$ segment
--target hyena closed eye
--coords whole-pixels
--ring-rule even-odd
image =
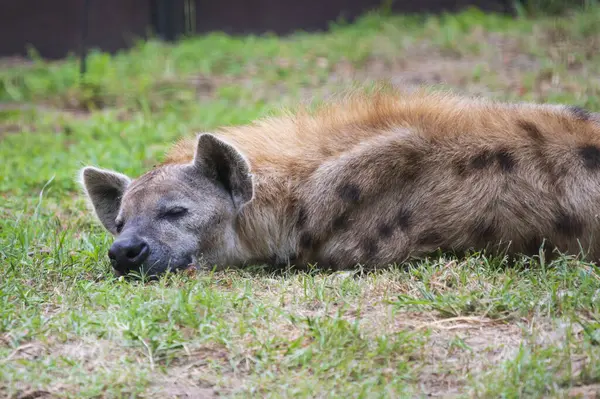
[[[358,264],[375,266],[401,262],[439,249],[453,251],[477,250],[530,255],[538,254],[541,244],[569,253],[582,253],[595,261],[600,255],[598,240],[600,204],[600,117],[581,108],[554,105],[508,104],[435,93],[416,92],[408,95],[387,92],[354,96],[311,113],[300,112],[294,116],[265,119],[246,126],[231,127],[182,141],[173,147],[162,164],[135,180],[115,172],[86,166],[81,172],[81,180],[98,219],[116,238],[108,254],[116,271],[122,274],[137,270],[156,275],[200,262],[221,266],[263,262],[277,264],[316,264],[323,267],[350,268]]]

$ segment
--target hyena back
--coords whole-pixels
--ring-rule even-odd
[[[230,127],[179,142],[168,153],[164,163],[133,182],[121,174],[93,168],[83,169],[83,182],[94,208],[107,229],[117,235],[111,259],[118,271],[147,268],[155,273],[180,268],[200,258],[212,265],[237,265],[253,262],[311,264],[339,269],[359,265],[388,265],[440,249],[446,251],[487,250],[501,253],[535,255],[543,246],[598,259],[600,248],[595,238],[600,226],[596,217],[600,212],[600,117],[579,108],[554,105],[510,104],[422,91],[407,94],[383,91],[368,95],[355,95],[311,113],[302,111],[276,118],[267,118],[246,126]],[[185,211],[173,217],[157,210],[172,207]],[[137,255],[142,242],[143,257],[119,256],[119,251]],[[124,228],[116,233],[115,220]]]

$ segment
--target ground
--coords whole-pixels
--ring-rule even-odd
[[[511,264],[474,253],[462,258],[435,254],[426,260],[370,272],[272,271],[259,265],[246,269],[168,276],[156,282],[127,282],[112,276],[106,254],[111,240],[87,210],[74,179],[79,167],[90,163],[136,176],[160,160],[167,146],[179,137],[223,125],[243,123],[301,101],[321,99],[353,85],[367,85],[376,79],[388,79],[400,86],[432,84],[457,91],[513,101],[559,102],[600,110],[600,9],[594,8],[561,17],[513,18],[470,11],[453,16],[423,17],[368,15],[351,25],[334,25],[329,33],[237,38],[219,34],[187,39],[173,46],[152,41],[113,56],[95,52],[90,57],[86,79],[79,82],[77,61],[45,62],[32,55],[29,61],[7,60],[0,65],[0,396],[20,398],[65,397],[413,397],[595,397],[600,391],[600,268],[567,255],[549,263],[541,256]]]

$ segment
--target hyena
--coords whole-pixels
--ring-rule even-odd
[[[226,127],[179,141],[171,148],[162,163],[135,180],[119,173],[89,166],[81,170],[81,181],[96,215],[107,230],[117,237],[107,253],[117,273],[140,271],[154,275],[200,263],[215,266],[240,266],[253,263],[309,265],[334,269],[396,264],[440,250],[450,252],[476,250],[513,255],[538,255],[545,248],[564,253],[582,254],[596,260],[600,255],[596,234],[600,228],[600,115],[572,106],[500,102],[426,90],[404,94],[394,90],[381,90],[366,94],[355,94],[310,112],[304,110],[259,120],[244,126]]]

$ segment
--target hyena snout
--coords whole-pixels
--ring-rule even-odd
[[[121,274],[126,274],[133,270],[140,269],[144,262],[148,257],[150,253],[150,248],[146,240],[138,236],[127,236],[118,239],[114,242],[109,250],[108,255],[114,269]]]

